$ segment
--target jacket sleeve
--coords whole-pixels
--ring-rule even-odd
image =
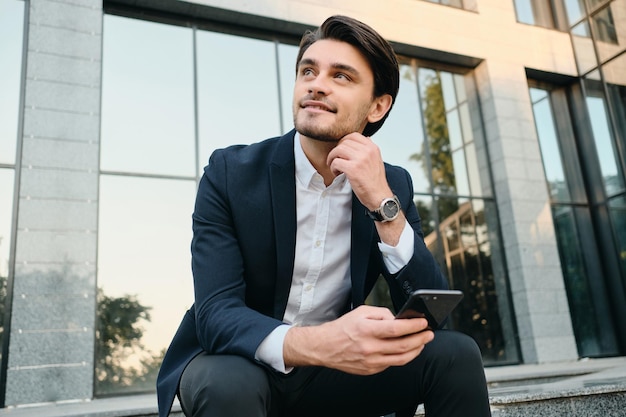
[[[414,239],[414,251],[410,262],[395,275],[386,274],[385,277],[388,283],[392,300],[396,310],[400,308],[408,298],[409,294],[418,289],[448,289],[448,284],[435,259],[425,244],[421,224],[421,219],[414,202],[413,188],[412,181],[409,174],[406,170],[396,167],[397,173],[388,177],[392,190],[398,197],[405,215],[415,234]]]
[[[242,190],[229,190],[228,176],[237,175],[226,162],[224,151],[216,151],[211,158],[199,185],[193,217],[192,268],[194,281],[195,313],[197,338],[203,350],[210,353],[238,354],[253,359],[257,347],[266,336],[283,323],[246,306],[246,285],[244,263],[231,204],[232,201],[246,196],[230,194],[236,193],[243,194]]]

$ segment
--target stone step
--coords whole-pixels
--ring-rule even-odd
[[[508,368],[487,368],[486,373],[489,384],[490,400],[493,417],[529,417],[533,416],[552,417],[626,417],[626,358],[605,358],[607,359],[583,360],[569,363],[534,365],[522,365]]]
[[[626,417],[626,357],[617,358],[597,359],[555,364],[522,365],[486,368],[486,374],[489,388],[492,417]],[[0,409],[0,417],[93,417],[157,417],[155,394],[146,394],[112,398],[32,405]],[[184,417],[180,410],[180,406],[175,404],[171,417]],[[424,411],[421,405],[416,414],[417,417],[424,417]]]

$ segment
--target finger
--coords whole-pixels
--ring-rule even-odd
[[[428,323],[426,319],[420,318],[416,318],[412,319],[407,319],[389,320],[380,325],[376,330],[376,336],[380,338],[396,338],[418,333],[422,332],[428,328]]]
[[[395,339],[388,339],[382,342],[380,346],[380,353],[387,356],[411,354],[412,351],[416,357],[425,345],[434,339],[434,333],[431,331],[424,331],[419,333]]]
[[[376,320],[391,320],[396,319],[394,315],[388,308],[384,307],[372,306],[367,305],[363,305],[354,310],[359,312],[359,314],[363,314],[365,318]]]

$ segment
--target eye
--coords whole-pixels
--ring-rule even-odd
[[[343,82],[347,82],[351,81],[351,79],[347,74],[340,72],[335,74],[335,78]]]
[[[300,73],[301,75],[306,77],[313,76],[314,74],[314,70],[310,67],[303,67],[302,69],[301,67]]]

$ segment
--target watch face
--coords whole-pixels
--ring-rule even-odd
[[[385,218],[390,219],[394,218],[398,213],[399,209],[398,205],[395,200],[390,199],[384,203],[382,209],[382,213]]]

